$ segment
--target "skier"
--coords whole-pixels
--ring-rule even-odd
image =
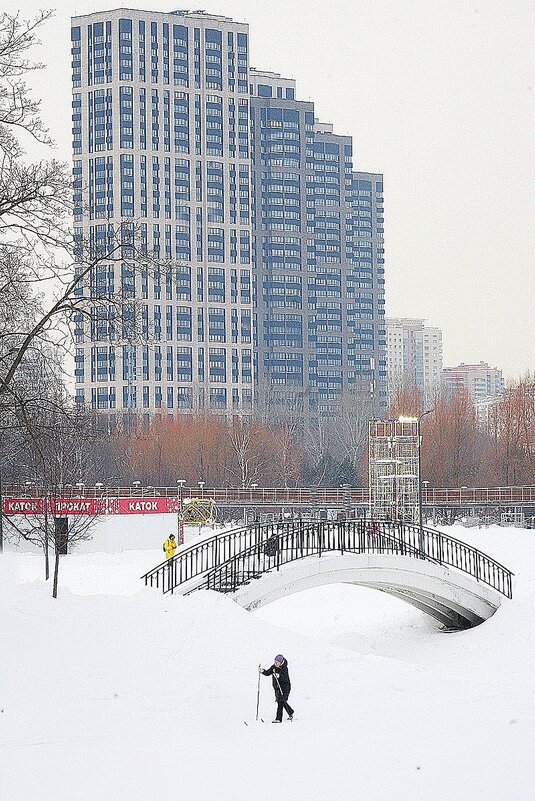
[[[265,670],[259,665],[259,672],[263,675],[267,676],[271,675],[277,703],[277,710],[276,717],[273,723],[281,723],[283,709],[287,711],[289,721],[293,720],[294,711],[288,703],[291,686],[288,669],[288,663],[282,654],[280,654],[275,657],[273,666]]]
[[[174,534],[170,534],[170,536],[166,540],[163,545],[163,549],[166,555],[166,559],[171,559],[174,555],[177,545]]]

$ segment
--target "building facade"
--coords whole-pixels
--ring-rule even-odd
[[[253,217],[255,244],[254,255],[259,386],[271,392],[292,392],[298,397],[301,393],[306,411],[319,416],[333,414],[342,396],[353,388],[366,389],[382,407],[385,401],[386,373],[384,346],[383,176],[353,172],[352,138],[335,135],[331,125],[320,124],[314,116],[314,104],[295,99],[295,82],[277,74],[253,69],[251,75],[254,204]]]
[[[384,341],[382,176],[354,173],[350,137],[340,137],[314,120],[314,104],[295,100],[295,81],[249,69],[249,26],[200,11],[164,13],[121,9],[72,18],[73,140],[75,192],[75,235],[104,251],[118,229],[129,231],[154,258],[154,266],[139,267],[126,246],[121,257],[99,262],[91,275],[92,298],[106,292],[122,299],[120,320],[112,306],[99,308],[90,327],[80,315],[75,328],[76,402],[107,412],[150,414],[204,408],[229,414],[250,412],[256,387],[265,386],[300,392],[308,409],[323,414],[332,411],[332,403],[354,383],[363,383],[384,404],[386,383]]]
[[[417,389],[425,403],[431,403],[436,395],[441,392],[441,375],[443,366],[442,333],[439,328],[424,326],[424,319],[398,318],[386,318],[385,324],[386,332],[386,350],[389,400],[392,401],[398,391]]]
[[[505,387],[502,371],[491,367],[486,363],[482,361],[477,364],[466,364],[462,363],[456,367],[445,368],[442,372],[442,383],[445,394],[451,397],[455,393],[460,392],[467,393],[475,405],[484,408],[492,405],[492,401],[503,394]]]
[[[98,264],[94,278],[95,283],[132,300],[135,336],[106,320],[89,332],[81,319],[75,331],[77,401],[95,408],[147,412],[202,408],[225,411],[252,407],[253,368],[251,177],[248,26],[199,12],[158,13],[120,9],[72,19],[74,176],[78,186],[75,220],[78,235],[103,244],[110,229],[130,225],[157,261],[165,266],[139,271],[129,261]]]

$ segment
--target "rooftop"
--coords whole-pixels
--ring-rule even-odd
[[[197,10],[177,9],[166,12],[162,11],[154,11],[142,8],[137,8],[119,7],[114,9],[102,10],[85,14],[81,14],[73,15],[73,19],[107,15],[119,13],[123,12],[137,14],[147,14],[161,16],[170,16],[175,15],[195,19],[213,20],[226,23],[232,23],[236,21],[229,17],[209,13],[204,10]],[[239,22],[236,24],[248,24]]]

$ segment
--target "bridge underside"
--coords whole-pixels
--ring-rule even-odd
[[[404,556],[355,554],[310,557],[282,566],[279,571],[274,570],[236,591],[232,596],[239,605],[251,611],[286,596],[319,586],[337,583],[348,583],[373,588],[390,594],[413,605],[439,621],[448,628],[461,629],[473,627],[488,619],[500,606],[502,596],[496,590],[460,572],[426,561]]]

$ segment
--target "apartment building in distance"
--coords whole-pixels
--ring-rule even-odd
[[[475,404],[484,404],[504,393],[505,385],[501,370],[491,367],[481,360],[478,364],[466,364],[462,363],[458,366],[445,368],[442,372],[442,382],[444,391],[449,397],[459,391],[466,392]]]
[[[443,364],[442,333],[439,328],[425,326],[425,319],[403,318],[385,318],[386,338],[386,349],[388,388],[388,396],[390,401],[394,398],[397,392],[404,389],[409,391],[414,388],[418,390],[425,403],[429,404],[441,390],[441,376]]]
[[[157,12],[117,8],[72,19],[73,170],[75,183],[74,234],[103,252],[118,230],[132,230],[163,265],[155,269],[138,269],[129,258],[99,262],[90,280],[96,296],[105,292],[127,301],[118,320],[114,309],[101,305],[92,326],[80,316],[74,328],[76,403],[116,415],[173,413],[202,408],[227,414],[251,412],[258,385],[300,392],[309,413],[329,415],[341,395],[355,385],[364,386],[383,406],[386,400],[386,365],[384,323],[383,176],[354,170],[351,139],[315,121],[313,103],[296,100],[295,81],[251,68],[248,25],[201,11]]]

